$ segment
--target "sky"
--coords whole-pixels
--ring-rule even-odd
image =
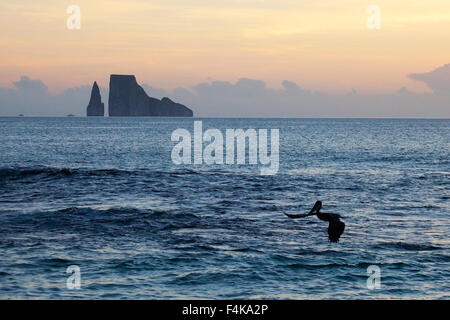
[[[334,110],[332,101],[350,95],[363,97],[351,102],[372,105],[373,99],[380,101],[383,96],[390,101],[400,94],[407,94],[434,99],[433,110],[418,112],[424,116],[450,116],[442,97],[448,87],[450,55],[450,0],[371,0],[188,0],[98,0],[94,1],[78,0],[3,0],[0,4],[0,115],[15,114],[19,111],[40,114],[39,110],[29,110],[19,106],[27,103],[26,94],[32,102],[40,97],[40,105],[49,107],[42,114],[51,113],[55,104],[74,105],[65,112],[81,113],[74,103],[87,104],[90,86],[96,80],[106,93],[110,74],[135,74],[139,83],[146,84],[147,88],[160,88],[148,94],[166,93],[172,97],[184,99],[181,103],[195,103],[200,115],[224,115],[224,109],[216,104],[217,110],[207,105],[211,98],[210,90],[220,91],[213,100],[226,99],[231,92],[225,86],[230,85],[238,90],[245,84],[256,90],[262,84],[266,93],[274,97],[272,103],[286,103],[285,115],[300,116],[311,112],[288,111],[303,101],[323,107],[324,116],[328,114],[352,114],[351,108],[341,113],[337,110],[347,107],[337,104]],[[249,109],[243,115],[276,114],[268,109],[267,102],[245,98],[238,101],[220,101],[229,108],[230,117],[246,102]],[[67,7],[76,4],[82,12],[80,29],[71,30],[67,29]],[[367,9],[371,4],[380,8],[381,25],[379,29],[368,29],[367,22],[370,16]],[[291,94],[287,100],[281,97],[292,83],[303,91],[316,96],[312,101]],[[400,112],[407,116],[419,115],[415,112]],[[376,110],[368,110],[364,115],[377,114]],[[316,94],[328,96],[324,103]],[[83,100],[82,96],[86,90],[88,96]]]

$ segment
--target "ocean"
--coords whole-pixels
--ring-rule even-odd
[[[0,299],[360,299],[450,299],[450,225],[450,120],[378,119],[253,119],[131,118],[18,118],[0,118]],[[175,165],[171,159],[173,131],[181,127],[193,133],[194,120],[202,120],[203,129],[279,129],[279,171],[274,175],[261,175],[257,165]],[[340,213],[347,227],[339,243],[329,243],[327,236],[327,223],[313,217],[291,220],[282,213],[307,213],[317,200],[323,201],[323,211]],[[79,288],[71,288],[67,282],[74,274],[67,271],[70,266],[78,267]]]

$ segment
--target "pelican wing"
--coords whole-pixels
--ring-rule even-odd
[[[285,212],[283,213],[290,218],[295,219],[302,218],[310,216],[309,214],[289,214]]]
[[[340,215],[341,214],[334,213],[330,213],[322,212],[322,214],[324,214],[328,215],[331,219],[335,219],[340,220],[338,219],[343,219],[345,218]]]

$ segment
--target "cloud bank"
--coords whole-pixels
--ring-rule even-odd
[[[86,115],[86,108],[90,98],[92,84],[68,89],[59,93],[51,93],[45,84],[40,80],[32,80],[23,75],[19,81],[13,82],[14,88],[0,88],[0,116],[16,116],[19,114],[23,114],[27,116],[64,116],[69,114],[82,115]],[[104,89],[100,89],[103,97],[107,97],[108,92]]]
[[[419,74],[410,74],[409,77],[411,79],[424,82],[425,84],[437,94],[442,95],[450,95],[450,63],[440,67],[430,72]]]
[[[404,88],[389,94],[361,95],[354,91],[344,94],[333,94],[305,89],[290,81],[283,81],[281,89],[268,88],[263,81],[243,78],[234,83],[223,81],[216,81],[201,83],[189,89],[177,88],[170,92],[144,84],[143,87],[149,95],[159,98],[166,96],[192,108],[196,117],[397,117],[450,118],[450,63],[427,73],[408,75],[412,79],[423,82],[434,92],[430,93],[413,93]],[[50,93],[46,85],[40,80],[33,80],[25,76],[15,83],[12,89],[0,88],[0,116],[14,116],[21,114],[32,116],[63,116],[68,114],[85,115],[92,85],[71,88],[59,93]],[[101,87],[102,100],[107,107],[108,90]]]

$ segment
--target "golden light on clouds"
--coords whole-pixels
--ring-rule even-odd
[[[99,1],[76,0],[82,11],[81,30],[68,30],[66,26],[68,2],[54,0],[24,1],[3,1],[0,5],[0,26],[2,30],[0,58],[1,86],[8,86],[22,75],[43,80],[53,91],[90,83],[96,80],[105,87],[110,73],[135,73],[141,81],[156,87],[171,88],[179,86],[191,86],[209,79],[234,81],[239,78],[246,77],[264,80],[269,86],[278,87],[282,80],[288,79],[312,90],[347,91],[353,88],[364,92],[394,91],[403,86],[416,90],[425,90],[424,85],[407,79],[405,74],[431,70],[450,61],[450,2],[446,0],[416,1],[406,0],[391,1],[331,0],[317,1],[266,0],[218,1],[213,0]],[[367,15],[366,8],[374,3],[381,8],[381,30],[369,30],[366,25]]]

